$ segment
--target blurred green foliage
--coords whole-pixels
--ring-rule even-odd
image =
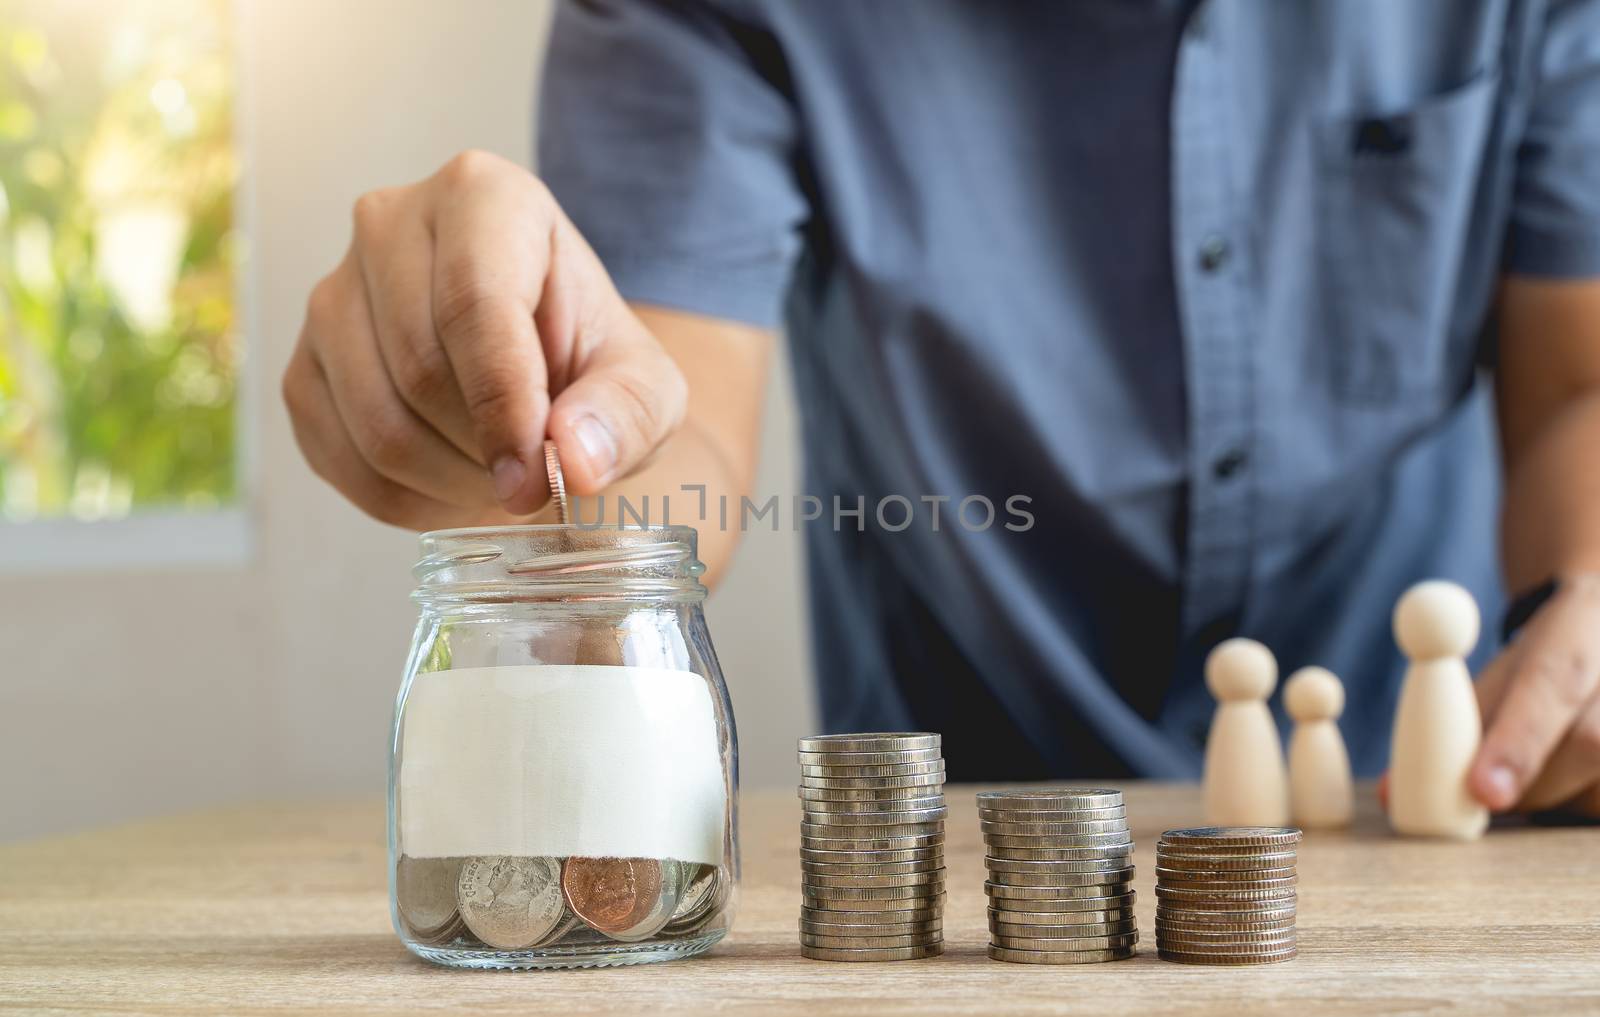
[[[145,507],[214,505],[234,499],[238,483],[234,433],[238,350],[235,304],[235,65],[231,0],[0,0],[0,518],[71,515],[98,519]]]

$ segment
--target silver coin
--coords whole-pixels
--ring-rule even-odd
[[[560,884],[561,866],[555,858],[545,857],[480,856],[465,859],[461,867],[457,885],[458,908],[467,928],[484,944],[499,950],[521,950],[535,947],[548,940],[559,928],[566,910]]]
[[[823,864],[886,864],[936,861],[942,864],[944,853],[942,844],[930,847],[869,851],[816,849],[802,846],[800,852],[803,865],[808,863]]]
[[[917,946],[942,941],[942,933],[876,937],[860,936],[828,936],[802,932],[798,938],[804,946],[840,949],[874,949]]]
[[[1283,827],[1201,827],[1166,831],[1162,834],[1161,843],[1187,851],[1217,850],[1236,853],[1243,848],[1267,848],[1282,850],[1297,844],[1302,840],[1300,829]]]
[[[1217,873],[1186,872],[1158,867],[1156,871],[1157,883],[1161,885],[1193,889],[1258,890],[1280,889],[1296,885],[1298,880],[1295,870],[1269,870],[1273,873],[1288,873],[1284,875],[1236,871]]]
[[[800,949],[803,958],[836,961],[875,962],[922,959],[936,957],[943,953],[942,941],[921,946],[879,949],[832,949],[802,945]]]
[[[986,910],[991,923],[999,922],[1011,925],[1040,925],[1057,927],[1084,924],[1100,924],[1134,919],[1134,910],[1130,907],[1064,912],[1049,912],[1017,911],[991,906]]]
[[[1087,835],[1121,834],[1129,830],[1125,819],[1121,819],[1059,823],[1033,822],[1007,822],[980,820],[980,829],[983,833],[1004,836],[1032,836],[1070,838]]]
[[[809,765],[882,765],[935,761],[940,758],[940,750],[936,747],[927,749],[908,749],[881,751],[841,752],[815,752],[799,751],[798,763]]]
[[[1176,870],[1215,871],[1247,871],[1277,868],[1295,868],[1298,853],[1275,851],[1252,856],[1235,853],[1174,852],[1157,848],[1156,859],[1158,865]]]
[[[937,904],[922,908],[904,909],[875,909],[859,910],[814,908],[802,905],[800,918],[802,925],[835,925],[891,926],[909,924],[942,923],[942,898]]]
[[[832,895],[820,896],[802,893],[802,907],[818,911],[910,911],[914,912],[927,911],[933,912],[935,916],[941,913],[945,897],[944,891],[930,896],[917,896],[882,899],[842,898]]]
[[[985,833],[983,837],[985,845],[990,848],[989,854],[997,854],[992,848],[1014,848],[1036,850],[1079,848],[1093,848],[1097,849],[1125,847],[1131,850],[1133,842],[1130,834],[1126,832],[1099,834],[1086,834],[1070,836],[1023,836]]]
[[[932,761],[898,764],[864,765],[820,765],[800,764],[802,777],[818,779],[847,778],[879,778],[920,776],[945,773],[945,765],[942,759]]]
[[[816,911],[801,911],[800,916],[800,931],[818,935],[911,935],[917,932],[939,932],[944,926],[944,918],[920,918],[902,922],[902,911],[869,911],[866,916],[875,921],[831,921],[841,915],[836,911],[822,911],[829,919],[812,918]]]
[[[1134,846],[1131,840],[1124,845],[1082,848],[1068,847],[1016,847],[988,844],[986,860],[1042,862],[1117,861],[1119,865],[1130,864]]]
[[[1127,866],[1120,869],[1086,873],[1065,872],[1053,873],[990,871],[989,880],[992,884],[1019,887],[1040,887],[1095,886],[1132,881],[1135,875],[1135,866]]]
[[[1177,902],[1190,901],[1208,903],[1266,904],[1282,906],[1297,899],[1296,888],[1247,890],[1197,889],[1170,887],[1157,882],[1155,889],[1158,900],[1169,900]]]
[[[1074,912],[1088,910],[1108,910],[1134,907],[1136,893],[1130,890],[1124,893],[1100,897],[1071,898],[1058,900],[989,898],[989,906],[996,910],[1012,910],[1035,913],[1062,912]]]
[[[1077,938],[1039,937],[1019,937],[991,934],[991,944],[1002,948],[1045,951],[1056,950],[1072,952],[1080,951],[1125,949],[1136,945],[1139,940],[1138,933]]]
[[[1124,805],[1122,792],[1112,789],[1047,787],[981,792],[976,795],[979,806],[1000,809],[1020,811],[1035,809],[1050,811],[1078,808],[1094,808]]]
[[[1090,873],[1111,871],[1126,868],[1131,865],[1130,855],[1120,855],[1108,857],[1074,860],[1020,860],[987,856],[983,859],[988,872],[1027,873]]]
[[[803,737],[798,740],[798,750],[802,752],[845,752],[938,749],[942,741],[939,734],[920,732],[876,732]]]
[[[722,867],[703,863],[697,865],[683,864],[683,886],[677,906],[663,932],[676,934],[692,930],[696,924],[720,911],[728,896],[731,886],[731,875],[725,873]]]
[[[446,934],[457,930],[460,923],[457,907],[457,884],[463,859],[459,858],[416,858],[402,855],[397,862],[395,872],[395,891],[397,908],[406,927],[418,940],[425,942],[447,941],[455,936]]]
[[[1158,903],[1155,920],[1201,927],[1225,927],[1242,924],[1259,923],[1273,925],[1286,923],[1292,926],[1296,919],[1296,907],[1291,907],[1262,910],[1251,910],[1209,911],[1172,907],[1166,902]]]
[[[1081,923],[1065,925],[1047,925],[1035,923],[1008,923],[991,918],[989,922],[990,932],[995,935],[1017,938],[1028,937],[1043,938],[1091,937],[1129,934],[1137,931],[1137,921],[1132,917],[1100,923]]]
[[[906,885],[855,887],[820,886],[802,882],[802,896],[839,901],[926,898],[944,893],[945,883],[942,876],[937,879]]]
[[[1170,932],[1175,935],[1189,935],[1195,939],[1226,939],[1232,935],[1259,935],[1294,931],[1294,919],[1287,921],[1256,921],[1249,923],[1218,924],[1214,923],[1183,923],[1157,917],[1155,921],[1155,934],[1160,935]]]
[[[818,825],[833,826],[882,826],[923,823],[946,819],[948,812],[947,807],[940,805],[932,808],[891,812],[817,812],[805,810],[803,818],[808,822]]]
[[[1131,890],[1131,882],[1125,882],[1079,886],[1029,887],[1010,886],[986,881],[984,885],[985,893],[993,899],[1022,900],[1063,900],[1104,897],[1119,894]]]
[[[823,824],[801,821],[801,836],[812,842],[832,841],[867,841],[927,836],[942,836],[944,832],[944,823],[942,819],[930,821],[898,824],[850,825]]]
[[[933,848],[942,850],[946,835],[942,830],[936,833],[888,837],[876,837],[867,840],[802,837],[802,850],[825,850],[833,852],[856,852],[873,856],[909,850]]]
[[[831,875],[806,872],[802,874],[802,887],[819,893],[839,889],[903,888],[935,885],[942,886],[945,881],[945,869],[940,868],[916,873],[884,875]]]
[[[1136,955],[1136,946],[1112,950],[1074,951],[1041,951],[1008,949],[991,944],[987,949],[990,959],[1014,963],[1035,964],[1088,964],[1130,959]]]
[[[420,944],[436,946],[450,943],[468,933],[465,924],[458,914],[441,926],[420,933],[407,927],[409,933],[416,942]]]
[[[1297,956],[1297,947],[1292,947],[1267,953],[1244,955],[1216,956],[1205,954],[1194,954],[1165,950],[1158,947],[1157,954],[1161,960],[1177,963],[1225,966],[1241,966],[1267,964],[1291,960]]]
[[[943,934],[943,918],[909,922],[883,922],[872,924],[823,922],[812,921],[802,917],[799,924],[800,932],[805,934],[842,937],[847,936],[867,936],[871,937]],[[892,912],[876,912],[872,914],[896,914]]]
[[[887,814],[935,809],[944,810],[948,808],[943,794],[934,795],[889,800],[855,801],[803,800],[802,804],[806,815],[829,814]]]
[[[925,860],[902,862],[815,862],[802,859],[800,871],[807,876],[815,875],[838,876],[905,876],[944,870],[944,859],[940,857]]]
[[[937,798],[944,802],[942,783],[913,785],[905,787],[885,787],[877,785],[861,788],[820,787],[803,785],[797,788],[797,795],[803,802],[843,803],[862,802],[885,806],[891,809],[904,802],[928,798]]]
[[[1286,945],[1295,941],[1296,930],[1293,926],[1281,929],[1261,930],[1242,932],[1200,932],[1157,925],[1156,932],[1158,942],[1180,949],[1189,949],[1200,952],[1213,946],[1228,947],[1251,945]],[[1178,946],[1178,944],[1193,944],[1189,946]]]
[[[1187,914],[1264,914],[1295,910],[1296,898],[1292,896],[1273,900],[1242,900],[1220,899],[1214,897],[1174,898],[1169,894],[1157,893],[1158,907],[1170,912],[1181,912]]]
[[[1062,811],[1016,811],[982,807],[978,810],[980,820],[1004,822],[1056,823],[1071,822],[1126,820],[1126,810],[1124,805],[1106,808]]]
[[[1243,939],[1235,941],[1205,940],[1196,940],[1169,933],[1157,933],[1157,949],[1179,952],[1220,956],[1262,953],[1276,951],[1295,946],[1297,942],[1295,931],[1291,930],[1263,939]]]
[[[935,793],[945,784],[945,772],[939,771],[931,773],[896,777],[838,777],[802,776],[799,787],[803,789],[852,790],[873,790],[881,792],[899,789],[918,788],[928,789],[918,793],[927,794]]]

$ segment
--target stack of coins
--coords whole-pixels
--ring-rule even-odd
[[[1135,954],[1138,936],[1134,910],[1132,839],[1120,790],[1052,788],[978,793],[977,797],[986,853],[990,958],[1004,961],[1043,964],[1078,964],[1127,959]]]
[[[801,953],[807,958],[843,961],[885,961],[939,956],[943,949],[945,774],[938,733],[880,733],[808,737],[799,740],[803,813],[801,851],[803,903],[800,920]]]
[[[1302,835],[1297,829],[1258,827],[1213,827],[1167,831],[1157,846],[1156,935],[1158,954],[1164,960],[1193,964],[1238,965],[1271,963],[1296,957],[1296,846]]]

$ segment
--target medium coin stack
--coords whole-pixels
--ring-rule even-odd
[[[977,795],[988,873],[985,889],[989,899],[990,958],[1004,961],[1041,964],[1095,963],[1133,957],[1139,937],[1134,912],[1132,842],[1121,791],[1099,789],[1051,788],[988,792]]]
[[[807,958],[841,961],[890,961],[933,957],[943,952],[942,921],[945,884],[944,852],[946,806],[942,790],[945,774],[940,735],[925,733],[870,733],[800,738],[802,817],[801,851],[803,905],[800,918],[801,953]]]
[[[1259,827],[1211,827],[1167,831],[1157,845],[1156,936],[1158,955],[1165,960],[1189,964],[1240,965],[1272,963],[1296,957],[1296,846],[1302,837],[1298,829]]]

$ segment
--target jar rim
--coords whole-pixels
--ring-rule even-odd
[[[548,600],[700,600],[707,592],[699,580],[705,566],[696,559],[697,531],[689,526],[581,528],[546,524],[518,524],[503,526],[469,527],[430,531],[419,535],[422,556],[412,570],[419,584],[413,596],[424,602],[500,602],[529,599]]]
[[[419,542],[434,540],[451,540],[462,537],[484,537],[494,534],[519,535],[554,534],[564,531],[577,530],[581,532],[611,531],[634,534],[661,533],[692,539],[698,535],[694,527],[683,525],[645,526],[591,526],[552,524],[507,524],[505,525],[456,527],[439,529],[421,532],[418,536]]]

